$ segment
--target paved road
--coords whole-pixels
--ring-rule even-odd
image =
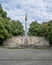
[[[6,49],[0,48],[0,65],[52,65],[52,49]]]

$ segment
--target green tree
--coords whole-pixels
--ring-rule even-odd
[[[0,3],[0,17],[5,18],[7,18],[7,14],[6,11],[4,11]]]
[[[40,27],[41,25],[36,21],[34,21],[30,24],[28,34],[31,35],[36,36],[40,36]]]
[[[0,45],[2,45],[4,40],[6,40],[6,39],[11,37],[14,36],[23,35],[24,34],[24,30],[21,22],[19,21],[11,20],[11,18],[9,17],[7,17],[7,12],[3,10],[2,6],[1,5],[0,3]]]
[[[5,39],[10,38],[12,35],[8,31],[9,28],[7,28],[8,27],[8,24],[6,24],[6,22],[5,19],[2,18],[2,17],[0,17],[0,45],[2,45],[3,42]],[[8,22],[8,21],[7,22]],[[7,26],[6,26],[7,25]]]
[[[49,31],[47,34],[48,34],[48,39],[51,45],[52,45],[52,20],[51,20],[47,22],[49,23],[48,24],[49,28],[48,27]]]
[[[48,22],[43,22],[41,25],[41,27],[40,36],[47,37],[48,34],[47,33],[49,32],[48,27],[49,29]]]
[[[35,21],[34,21],[30,24],[28,33],[29,35],[38,36],[45,37],[45,39],[49,40],[49,42],[52,46],[52,20],[51,20],[47,22],[42,22],[44,23],[40,24]]]
[[[11,22],[12,30],[12,34],[15,36],[23,35],[24,34],[24,30],[21,22],[20,21],[16,21],[12,20]]]
[[[0,3],[0,45],[2,45],[3,41],[6,39],[11,37],[12,35],[11,33],[11,29],[10,26],[11,28],[10,23],[10,19],[11,21],[10,17],[7,17],[7,15],[6,11],[4,11]]]
[[[49,42],[52,46],[52,20],[51,20],[47,22],[43,22],[41,25],[41,34],[40,32],[41,36],[42,36],[46,38],[46,39],[50,41]]]

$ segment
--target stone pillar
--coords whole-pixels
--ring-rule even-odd
[[[24,45],[27,46],[28,44],[28,40],[27,29],[27,14],[25,14],[25,34],[24,41]]]

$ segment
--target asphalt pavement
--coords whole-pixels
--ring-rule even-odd
[[[52,49],[48,48],[50,49],[12,49],[0,48],[0,65],[52,65]]]

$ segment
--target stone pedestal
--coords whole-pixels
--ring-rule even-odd
[[[25,36],[16,36],[18,37],[13,37],[10,39],[6,39],[8,40],[4,41],[3,45],[7,46],[11,46],[18,47],[19,45],[26,46],[30,46],[28,45],[33,46],[31,45],[36,46],[49,46],[49,40],[48,42],[45,38],[41,37],[39,37],[29,36],[26,40],[26,38],[23,37]],[[25,40],[24,41],[24,39],[25,39]]]
[[[28,38],[25,38],[24,41],[24,46],[28,46]]]

